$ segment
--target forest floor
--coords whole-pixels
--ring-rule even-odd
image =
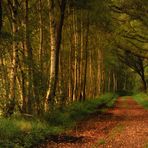
[[[114,107],[114,108],[107,110],[104,114],[96,113],[92,115],[87,119],[78,123],[76,127],[72,130],[67,132],[64,134],[57,136],[51,136],[47,141],[46,143],[39,146],[41,148],[148,148],[148,110],[143,109],[140,105],[139,105],[130,97],[120,97],[117,101]]]

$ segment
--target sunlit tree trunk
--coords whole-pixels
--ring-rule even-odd
[[[48,0],[49,13],[50,27],[49,31],[50,33],[50,76],[49,85],[46,96],[45,107],[46,112],[49,108],[49,106],[50,104],[52,108],[53,107],[54,99],[56,94],[56,90],[58,78],[59,60],[59,54],[61,42],[62,35],[62,31],[64,20],[65,11],[66,5],[67,0],[62,0],[60,4],[60,18],[58,23],[56,25],[55,10],[55,4],[54,0]]]
[[[69,50],[70,48],[69,55],[69,93],[68,98],[69,96],[69,101],[71,102],[75,101],[73,100],[74,86],[74,69],[73,64],[74,50],[73,33],[74,35],[73,22],[74,24],[73,20],[74,21],[73,19],[69,20],[68,20],[70,24],[68,28],[67,29],[67,33],[69,37]],[[70,13],[70,9],[68,6],[68,13]],[[73,17],[73,14],[72,15]]]
[[[6,98],[9,98],[9,81],[8,83],[9,78],[8,73],[8,69],[5,68],[6,63],[5,58],[4,60],[2,56],[0,59],[0,62],[1,68],[3,72],[2,77],[3,77],[2,80],[2,86],[4,86],[4,91],[5,89],[4,95],[5,93]]]
[[[113,92],[116,92],[117,86],[117,79],[114,71],[113,74]]]
[[[27,97],[26,86],[26,82],[24,81],[26,81],[25,77],[25,73],[22,67],[22,65],[23,64],[19,63],[19,69],[21,74],[21,78],[20,79],[18,78],[20,84],[19,84],[21,89],[20,92],[21,97],[22,101],[21,99],[22,103],[21,112],[26,113],[27,111]]]
[[[77,100],[78,98],[77,99],[78,95],[78,24],[77,20],[78,22],[77,17],[75,10],[74,8],[73,10],[73,23],[74,37],[74,81],[73,96],[73,100]]]
[[[70,48],[69,59],[69,97],[71,100],[72,102],[73,100],[73,61],[72,63],[73,59],[72,61],[73,56],[71,55],[73,55],[72,46],[72,44]]]
[[[102,52],[101,65],[101,87],[102,93],[105,93],[106,89],[105,78],[105,69],[103,55],[104,57],[103,52],[104,51],[100,51]]]
[[[84,58],[84,28],[83,17],[83,13],[81,9],[81,27],[80,25],[81,29],[81,34],[80,38],[81,36],[80,40],[81,44],[80,42],[80,63],[79,61],[80,67],[79,73],[80,77],[79,75],[80,81],[80,83],[79,86],[80,84],[79,89],[79,99],[82,100],[83,98],[83,84],[84,70],[83,72],[84,66],[83,68],[84,61],[83,63],[84,59],[83,56]]]
[[[13,114],[15,105],[16,97],[16,77],[17,73],[18,61],[18,43],[16,42],[16,38],[17,34],[16,36],[18,30],[17,23],[17,10],[18,10],[17,6],[15,2],[15,0],[13,0],[12,3],[10,3],[11,6],[10,7],[12,11],[11,10],[12,14],[12,34],[13,38],[12,49],[12,60],[10,72],[10,88],[9,97],[9,101],[6,108],[6,116],[11,116],[9,115]]]
[[[101,63],[101,58],[102,54],[101,56],[101,50],[99,48],[98,53],[98,72],[97,76],[98,82],[98,87],[97,92],[98,90],[98,97],[101,93],[101,65],[102,61]]]
[[[55,80],[56,76],[55,78],[56,71],[55,73],[56,69],[56,49],[57,51],[56,46],[56,25],[54,5],[54,1],[52,0],[48,0],[49,12],[50,28],[49,27],[50,37],[50,74],[49,87],[47,92],[46,99],[45,110],[47,111],[49,106],[48,106],[50,101],[51,104],[51,100],[53,103],[53,99],[55,96]]]
[[[84,48],[84,53],[85,57],[84,55],[85,59],[84,72],[83,85],[82,98],[83,102],[86,98],[86,90],[87,80],[88,72],[87,74],[88,66],[88,51],[89,47],[88,49],[89,43],[89,36],[90,22],[89,17],[89,13],[88,11],[86,18],[87,18],[86,31],[85,35]]]
[[[39,26],[40,24],[39,31],[39,59],[41,71],[43,72],[43,25],[42,10],[42,0],[39,0]]]

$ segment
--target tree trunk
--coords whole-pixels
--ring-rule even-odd
[[[111,90],[111,71],[109,69],[108,76],[108,92],[112,91]]]
[[[115,79],[117,79],[114,71],[113,74],[113,92],[116,92],[117,86],[117,80]]]
[[[84,61],[83,63],[84,59],[83,57],[84,55],[84,31],[83,27],[84,29],[83,18],[83,14],[81,9],[81,46],[80,50],[81,48],[80,55],[80,68],[79,73],[80,77],[79,75],[80,80],[79,95],[79,100],[82,100],[83,98],[83,78],[84,74],[83,70],[84,68],[83,67]]]
[[[143,86],[143,91],[146,92],[147,90],[147,84],[145,78],[144,72],[140,75],[141,77],[141,78]]]
[[[101,51],[99,48],[98,53],[98,71],[97,76],[98,82],[97,80],[98,84],[97,82],[98,86],[98,90],[97,88],[98,95],[97,93],[98,97],[101,93],[101,62],[102,64],[101,59],[102,59],[101,56],[102,58]]]
[[[29,0],[26,0],[25,3],[25,34],[26,32],[25,36],[26,34],[25,39],[25,48],[27,52],[28,60],[28,102],[27,100],[28,113],[32,113],[32,108],[33,92],[33,56],[32,49],[30,41],[29,25],[29,17],[28,19],[29,11],[28,4]]]
[[[43,72],[43,24],[42,11],[42,0],[39,0],[39,26],[40,24],[39,33],[39,37],[40,35],[39,42],[39,59],[41,71]]]
[[[78,50],[79,46],[78,41],[78,19],[74,8],[73,10],[73,23],[74,37],[74,86],[73,90],[74,88],[73,93],[73,99],[74,101],[78,99]]]
[[[0,0],[0,33],[1,35],[2,23],[2,0]]]
[[[89,12],[87,15],[87,22],[86,33],[85,48],[85,59],[84,74],[83,85],[82,98],[83,102],[86,98],[86,87],[87,73],[88,59],[88,51],[89,37],[89,26],[90,26],[89,22],[90,24],[89,19]]]
[[[54,98],[56,94],[56,90],[58,78],[59,59],[59,54],[61,42],[62,34],[62,29],[64,21],[64,17],[66,5],[67,0],[62,0],[60,6],[60,19],[58,24],[57,25],[57,29],[56,26],[55,9],[55,7],[54,0],[48,0],[49,11],[50,29],[50,49],[51,47],[50,56],[50,74],[49,87],[47,91],[45,105],[45,110],[46,112],[49,108],[49,106],[50,104],[53,108]]]
[[[16,78],[18,62],[18,47],[17,47],[18,45],[16,41],[16,34],[18,30],[17,25],[17,6],[15,2],[15,0],[13,0],[12,4],[13,8],[11,6],[12,12],[12,33],[13,37],[12,50],[12,66],[10,72],[10,86],[9,101],[7,104],[6,109],[6,116],[9,116],[13,114],[15,106],[16,96]]]

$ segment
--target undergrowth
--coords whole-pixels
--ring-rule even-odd
[[[76,122],[83,119],[87,116],[99,110],[101,111],[102,109],[112,107],[116,101],[117,95],[109,93],[108,93],[96,99],[90,99],[83,102],[76,102],[68,106],[67,106],[62,110],[59,109],[55,110],[49,114],[45,115],[44,119],[25,119],[22,117],[18,117],[4,118],[0,118],[0,148],[6,147],[7,148],[13,147],[16,148],[27,148],[31,147],[44,140],[48,135],[52,135],[59,134],[68,129],[74,127]]]
[[[146,109],[148,109],[148,94],[144,93],[140,93],[133,95],[133,98],[141,105]]]

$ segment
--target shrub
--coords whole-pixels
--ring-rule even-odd
[[[146,109],[148,109],[148,95],[145,93],[140,93],[133,95],[133,98],[141,105]]]
[[[107,93],[109,94],[102,95],[101,97],[94,99],[90,99],[83,102],[74,102],[74,103],[70,105],[65,107],[63,110],[57,109],[45,115],[45,118],[41,120],[33,118],[26,119],[26,118],[14,116],[14,117],[8,119],[2,118],[0,118],[0,147],[9,147],[22,148],[20,147],[26,148],[33,147],[31,146],[35,145],[49,135],[58,134],[62,132],[67,128],[71,128],[75,125],[76,121],[81,120],[92,113],[97,111],[100,108],[112,107],[117,97],[115,94]]]

